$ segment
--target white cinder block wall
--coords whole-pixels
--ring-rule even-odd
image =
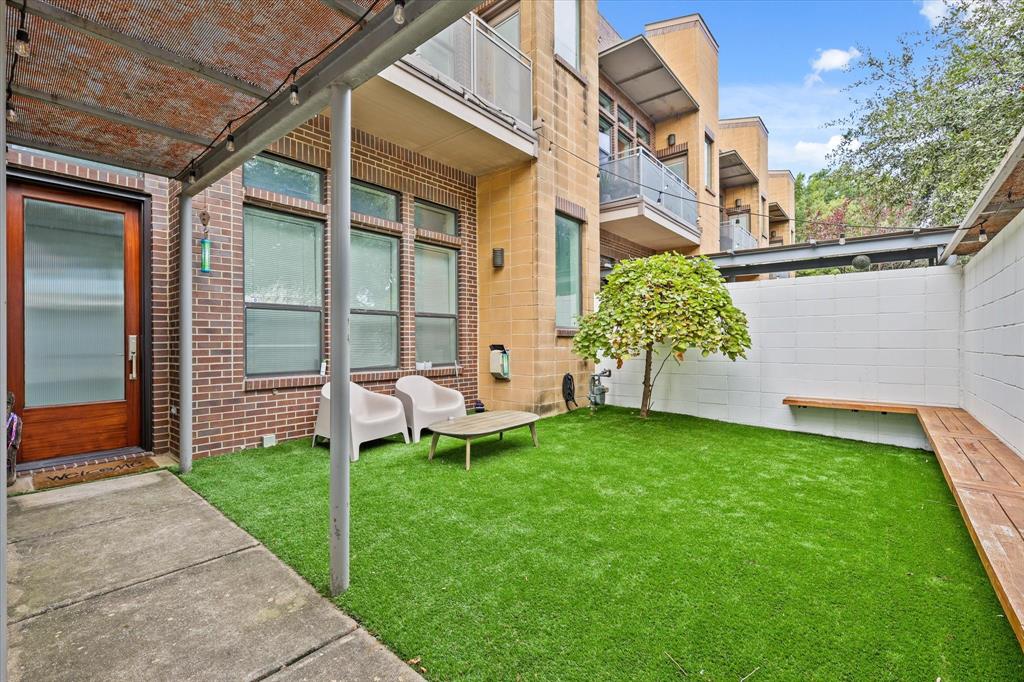
[[[929,446],[915,417],[783,406],[782,401],[786,395],[815,396],[958,406],[960,374],[959,338],[962,288],[960,267],[941,267],[756,281],[728,285],[736,304],[748,315],[753,346],[746,358],[732,362],[720,356],[703,357],[691,350],[680,365],[669,359],[655,386],[653,409],[763,426],[924,448]],[[613,370],[608,398],[611,404],[639,407],[643,362],[634,358],[617,371],[612,363],[604,363]]]
[[[964,267],[963,329],[961,358],[963,406],[1020,454],[1024,454],[1024,212],[1020,214]]]

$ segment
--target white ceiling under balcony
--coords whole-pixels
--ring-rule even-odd
[[[353,92],[353,127],[474,175],[481,175],[529,161],[536,157],[536,135],[522,129],[522,124],[509,123],[509,118],[496,115],[467,98],[458,96],[449,88],[426,76],[411,65],[401,61],[389,67]]]

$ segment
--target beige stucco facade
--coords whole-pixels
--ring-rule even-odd
[[[695,111],[658,121],[655,127],[655,148],[666,147],[669,134],[675,134],[677,144],[686,143],[688,147],[688,181],[697,194],[701,242],[699,250],[695,249],[690,252],[710,253],[718,251],[719,235],[718,185],[719,117],[718,44],[700,15],[689,15],[645,25],[645,34],[664,61],[697,102],[699,108]],[[711,175],[710,182],[706,182],[705,163],[710,157]],[[709,157],[705,145],[705,138],[711,140],[711,153]]]
[[[582,312],[591,311],[599,280],[599,193],[596,169],[597,151],[598,14],[595,2],[580,3],[580,69],[573,68],[554,55],[554,3],[530,2],[520,4],[522,49],[533,61],[534,122],[540,139],[537,160],[478,178],[480,372],[478,393],[489,409],[527,409],[544,415],[565,408],[561,395],[562,376],[573,372],[577,386],[585,386],[590,365],[571,354],[571,332],[555,329],[555,217],[558,210],[581,221]],[[489,373],[488,345],[500,343],[511,349],[510,380],[495,379]],[[494,268],[490,256],[493,248],[505,249],[505,267]]]
[[[728,151],[736,151],[754,174],[752,179],[741,185],[729,187],[721,186],[721,205],[726,212],[746,208],[750,215],[750,231],[760,246],[767,246],[769,241],[768,216],[769,189],[768,184],[768,149],[769,137],[767,129],[759,116],[720,120],[720,153]]]
[[[788,219],[782,220],[771,220],[769,224],[769,238],[773,245],[783,244],[787,245],[795,242],[795,178],[790,170],[768,170],[768,189],[769,201],[777,203]]]

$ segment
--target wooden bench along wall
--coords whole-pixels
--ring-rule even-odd
[[[790,406],[841,409],[887,413],[913,414],[917,416],[932,447],[1006,615],[1020,644],[1024,650],[1024,490],[1024,460],[966,411],[959,408],[799,397],[786,397],[782,403]]]

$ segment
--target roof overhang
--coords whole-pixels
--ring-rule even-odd
[[[720,186],[727,188],[758,183],[758,179],[756,175],[736,150],[726,150],[719,153],[719,168]]]
[[[240,13],[229,3],[183,3],[171,0],[116,4],[74,0],[54,4],[38,0],[6,0],[7,26],[18,26],[23,5],[33,53],[28,59],[18,59],[11,88],[18,121],[8,124],[8,141],[184,180],[191,167],[197,179],[182,190],[189,195],[197,193],[326,107],[331,84],[357,87],[471,10],[473,1],[406,0],[406,22],[401,27],[391,20],[391,0],[294,0],[288,3],[254,0]],[[225,125],[238,117],[232,128],[236,150],[227,151]],[[299,87],[299,105],[289,103],[289,86],[293,82]],[[8,32],[8,54],[12,54],[13,29]]]
[[[1024,129],[1023,127],[1009,147],[1008,151],[958,228],[954,237],[941,254],[942,261],[954,255],[969,255],[980,251],[993,237],[1024,210]],[[982,228],[985,230],[985,241],[980,240]]]
[[[663,60],[645,36],[637,36],[606,49],[599,54],[600,71],[654,121],[697,110],[700,106]]]
[[[768,203],[769,217],[769,222],[784,221],[789,221],[793,216],[788,215],[781,205],[777,202],[772,201]]]
[[[805,243],[714,254],[709,256],[723,276],[729,277],[778,272],[787,272],[826,267],[839,267],[851,265],[854,257],[865,254],[875,263],[928,259],[937,259],[942,250],[952,239],[957,228],[947,227],[927,230],[910,230],[887,234],[825,241],[814,243]]]

